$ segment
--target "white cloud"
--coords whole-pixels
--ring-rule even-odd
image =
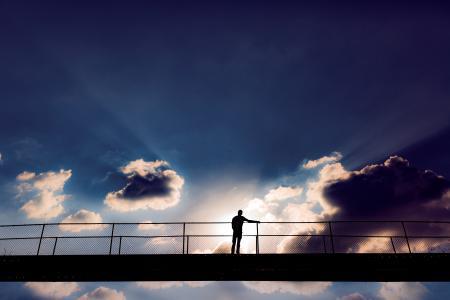
[[[177,239],[173,237],[153,237],[155,238],[151,238],[146,244],[147,246],[156,245],[173,245],[177,243]]]
[[[37,175],[31,172],[24,172],[18,175],[17,180],[21,183],[17,185],[18,195],[21,197],[28,193],[32,194],[32,198],[23,205],[20,209],[26,214],[29,219],[50,219],[60,215],[64,212],[64,208],[62,204],[69,196],[62,194],[64,186],[67,181],[72,175],[72,170],[62,170],[58,172],[52,172],[52,171],[41,173]]]
[[[177,205],[180,200],[182,188],[184,184],[184,179],[173,170],[161,168],[170,165],[165,161],[157,161],[149,162],[139,159],[128,163],[127,165],[121,168],[122,174],[129,175],[127,185],[119,191],[107,193],[104,203],[112,209],[122,212],[126,212],[144,209],[163,210]]]
[[[205,250],[197,249],[193,250],[192,253],[197,254],[226,254],[230,253],[232,244],[230,241],[221,241],[212,249],[203,249]],[[243,248],[243,249],[244,254],[246,252],[244,248],[246,247],[240,247]]]
[[[316,295],[322,293],[326,290],[331,286],[331,282],[295,282],[283,281],[279,282],[275,281],[269,282],[271,281],[243,281],[243,285],[248,288],[262,294],[283,293],[289,293],[298,295],[309,296]]]
[[[159,168],[164,166],[168,166],[170,164],[166,161],[159,160],[147,162],[142,159],[140,159],[133,161],[129,162],[126,166],[121,167],[121,171],[125,174],[129,174],[136,173],[142,176],[145,176],[150,173],[153,174],[153,173],[157,173]]]
[[[228,241],[223,241],[217,245],[212,251],[211,253],[216,254],[226,254],[230,253],[231,249],[232,243]]]
[[[388,282],[384,283],[381,283],[381,287],[379,291],[379,297],[386,300],[419,300],[423,298],[427,292],[427,288],[422,284],[418,282]]]
[[[23,172],[18,175],[17,175],[16,179],[19,181],[27,181],[35,177],[36,174],[33,172],[23,171],[25,172]]]
[[[258,198],[254,198],[248,202],[247,206],[244,210],[245,215],[249,214],[261,220],[265,220],[266,215],[267,215],[273,212],[279,207],[279,203],[273,202],[269,202]]]
[[[169,281],[159,282],[155,281],[151,282],[147,282],[135,282],[138,287],[152,290],[156,290],[172,288],[179,288],[185,286],[191,287],[194,288],[200,288],[205,286],[211,283],[210,281]]]
[[[2,153],[0,153],[0,164],[2,164],[3,160]]]
[[[275,189],[271,189],[267,195],[266,193],[265,200],[268,201],[274,201],[283,200],[299,196],[303,193],[303,188],[297,187],[289,187],[279,186],[279,187]]]
[[[266,221],[317,221],[325,216],[334,214],[337,208],[329,204],[323,196],[323,189],[331,182],[340,179],[347,178],[350,174],[340,163],[326,164],[318,173],[317,179],[307,182],[305,188],[301,187],[279,187],[271,190],[265,195],[264,199],[255,198],[249,201],[247,206],[244,210],[244,214],[250,214],[261,220]],[[305,190],[305,200],[301,201],[290,199],[303,193]],[[289,201],[272,201],[276,199],[282,200],[283,198]],[[299,227],[294,225],[292,227]]]
[[[213,282],[211,281],[184,281],[184,284],[190,287],[195,288],[199,288],[204,287],[209,284]]]
[[[335,162],[341,160],[343,156],[342,155],[340,152],[333,152],[332,154],[328,156],[324,156],[318,159],[314,160],[310,160],[303,164],[303,168],[306,169],[311,169],[315,168],[320,165],[328,163]]]
[[[94,290],[81,296],[76,300],[125,300],[126,298],[123,292],[113,289],[101,286]]]
[[[277,187],[269,191],[263,199],[255,198],[248,200],[247,205],[243,210],[245,216],[254,219],[267,222],[296,222],[300,221],[307,222],[316,222],[328,219],[336,213],[337,213],[339,208],[330,204],[324,196],[323,191],[331,182],[344,179],[349,177],[351,173],[344,168],[341,163],[333,163],[331,164],[325,164],[318,172],[316,178],[308,180],[303,186]],[[286,223],[284,224],[260,224],[260,232],[267,234],[318,234],[322,232],[324,226],[320,224],[303,223],[303,224]],[[264,252],[271,253],[288,253],[293,251],[292,248],[295,243],[297,238],[292,236],[280,240],[277,244],[263,238],[260,241],[261,248]],[[304,191],[305,197],[301,199],[296,198],[297,195],[303,194]],[[283,198],[287,201],[273,201],[276,200],[282,200]]]
[[[141,288],[149,289],[153,290],[166,289],[176,287],[181,287],[183,286],[183,282],[179,281],[167,281],[161,282],[153,281],[149,281],[147,282],[136,282],[136,285]]]
[[[33,294],[39,297],[50,299],[61,299],[67,297],[80,290],[78,283],[72,282],[27,282],[24,286],[30,289]]]
[[[84,209],[79,210],[79,211],[72,215],[67,216],[61,223],[102,223],[102,218],[100,214]],[[96,224],[85,225],[81,224],[75,224],[71,225],[60,225],[59,227],[62,231],[75,232],[79,232],[85,230],[100,230],[106,227],[104,226],[106,225]]]
[[[351,294],[340,297],[339,297],[335,300],[367,300],[367,298],[361,294],[357,292],[353,293],[351,293]]]
[[[322,209],[322,215],[331,215],[337,212],[337,208],[330,205],[326,200],[323,195],[323,190],[329,183],[340,179],[344,179],[350,176],[350,172],[349,172],[343,167],[341,163],[326,164],[319,172],[318,179],[314,181],[310,181],[307,185],[306,198],[306,202],[314,206],[318,204]]]
[[[320,217],[320,213],[314,210],[317,202],[310,202],[292,197],[286,198],[286,201],[273,201],[275,194],[279,191],[284,195],[288,194],[292,195],[295,194],[299,195],[302,188],[294,187],[290,190],[277,188],[270,191],[263,199],[255,198],[249,201],[246,208],[243,210],[245,216],[265,222],[278,222],[317,221]],[[317,226],[313,224],[296,224],[292,223],[278,224],[260,224],[260,233],[269,234],[290,234],[313,233]],[[289,246],[289,241],[293,239],[288,237],[279,241],[279,243],[273,243],[273,240],[264,237],[260,239],[260,247],[266,253],[281,253],[290,251],[285,251],[287,246]],[[296,192],[292,193],[295,188]],[[283,192],[288,191],[288,193]]]
[[[297,222],[298,221],[316,221],[319,215],[315,212],[312,209],[311,205],[308,203],[288,203],[282,211],[281,215],[281,219],[285,221]]]

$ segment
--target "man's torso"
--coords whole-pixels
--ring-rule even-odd
[[[245,220],[246,220],[245,217],[241,216],[234,216],[232,220],[232,225],[233,231],[240,232],[242,232],[242,227]]]

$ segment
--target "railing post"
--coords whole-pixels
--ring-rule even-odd
[[[324,249],[324,253],[327,253],[326,244],[325,235],[322,235]]]
[[[109,255],[111,255],[112,251],[112,247],[114,235],[114,229],[115,225],[113,222],[112,226],[111,239],[110,244]]]
[[[390,237],[390,239],[395,255],[396,253],[396,251],[394,243],[392,237]]]
[[[121,254],[121,250],[122,236],[120,236],[119,241],[119,250],[118,254],[120,255]]]
[[[43,224],[42,227],[42,229],[40,237],[38,247],[36,256],[37,255],[39,255],[41,244],[45,228],[45,224]]]
[[[333,236],[331,224],[331,221],[328,222],[329,226],[330,239],[331,243],[332,253],[335,253],[334,245]]]
[[[259,223],[256,223],[256,244],[255,251],[256,249],[256,254],[259,254]]]
[[[412,253],[411,250],[409,242],[407,235],[406,229],[404,223],[404,221],[401,222],[403,228],[404,234],[407,244],[409,252],[410,253]]]
[[[58,237],[57,238],[56,236],[54,245],[52,255],[55,255],[56,245],[57,245]]]
[[[186,224],[187,223],[183,222],[183,238],[182,247],[183,245],[182,253],[185,254],[185,234]]]
[[[189,235],[187,235],[186,238],[186,254],[189,254]]]

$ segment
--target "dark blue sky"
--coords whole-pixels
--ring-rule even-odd
[[[28,199],[18,200],[16,175],[24,171],[42,173],[64,169],[73,172],[63,189],[74,201],[67,201],[65,212],[71,213],[83,206],[101,212],[105,220],[141,220],[149,215],[152,220],[208,218],[196,208],[219,207],[234,213],[235,206],[226,207],[225,197],[233,198],[230,203],[245,205],[252,197],[260,197],[280,184],[302,185],[318,173],[300,173],[302,163],[338,151],[342,154],[342,164],[348,170],[357,170],[369,164],[384,162],[390,155],[401,155],[419,169],[430,169],[450,179],[450,7],[440,2],[353,3],[348,1],[335,4],[324,1],[213,1],[0,1],[0,192],[4,194],[0,223],[28,222],[20,208]],[[180,205],[163,212],[145,212],[128,215],[107,210],[104,205],[105,195],[122,189],[127,179],[119,168],[141,158],[145,161],[165,160],[184,180]],[[208,215],[213,220],[229,213]]]
[[[32,138],[48,150],[44,165],[75,161],[93,170],[106,167],[96,158],[109,151],[122,153],[128,159],[140,155],[149,159],[160,157],[169,160],[196,177],[225,168],[240,168],[256,172],[264,177],[272,177],[292,169],[302,158],[321,156],[335,150],[343,151],[354,167],[399,151],[449,126],[450,101],[449,94],[450,40],[448,10],[443,6],[405,5],[296,5],[292,3],[196,4],[170,2],[164,5],[156,2],[113,3],[103,2],[78,4],[69,1],[32,4],[20,1],[3,3],[1,11],[1,134],[4,147],[24,138]],[[423,156],[434,156],[433,148]]]

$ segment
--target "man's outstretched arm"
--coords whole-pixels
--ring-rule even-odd
[[[250,220],[244,217],[245,221],[249,223],[260,223],[260,221],[258,220]]]

